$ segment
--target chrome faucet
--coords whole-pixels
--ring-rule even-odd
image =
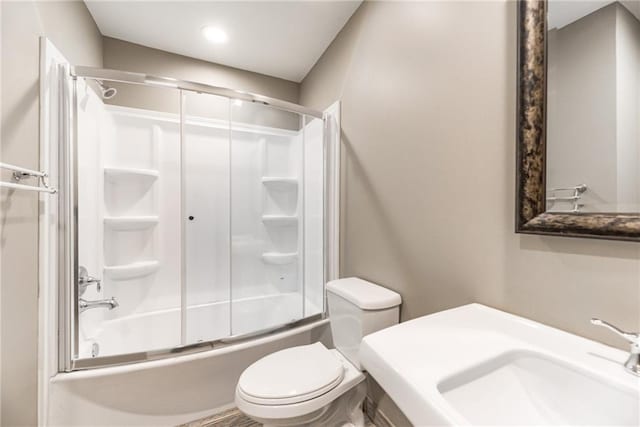
[[[628,341],[631,345],[630,354],[628,359],[624,364],[625,369],[629,372],[640,377],[640,333],[634,333],[626,332],[605,321],[593,317],[590,322],[595,325],[602,326],[612,331]]]
[[[93,308],[105,307],[111,310],[119,306],[118,302],[113,298],[100,300],[90,301],[83,299],[82,297],[90,285],[96,285],[97,292],[101,292],[102,288],[101,280],[89,275],[87,269],[80,265],[78,272],[78,308],[80,313]]]
[[[81,313],[87,310],[95,308],[105,307],[111,310],[119,306],[118,302],[113,297],[109,299],[98,300],[94,301],[88,301],[84,299],[80,298],[78,301],[78,306],[80,314]]]

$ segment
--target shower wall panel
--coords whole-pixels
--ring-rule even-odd
[[[180,278],[179,274],[180,250],[179,244],[180,230],[180,211],[174,195],[179,194],[180,173],[179,164],[180,137],[178,123],[160,115],[116,107],[107,107],[113,133],[110,141],[104,147],[105,203],[105,216],[113,221],[133,221],[149,218],[149,223],[124,228],[105,223],[104,256],[106,268],[104,275],[108,286],[120,304],[118,308],[107,313],[109,319],[153,311],[174,308],[180,304]]]
[[[275,110],[261,105],[238,103],[231,106],[231,212],[232,258],[231,293],[232,335],[242,335],[284,324],[303,318],[303,294],[302,280],[304,252],[302,243],[304,239],[303,227],[304,213],[302,202],[301,187],[304,178],[303,157],[303,135],[300,115]],[[282,116],[282,122],[298,123],[295,130],[285,128],[263,127],[255,124],[265,123],[265,115],[271,120],[274,114]],[[270,314],[265,317],[257,317],[252,314],[255,304],[264,306],[262,310]]]

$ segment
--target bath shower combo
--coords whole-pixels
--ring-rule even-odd
[[[216,375],[227,388],[221,395],[177,411],[171,419],[160,406],[139,416],[149,421],[155,412],[165,422],[188,420],[233,401],[234,382],[247,365],[272,350],[311,342],[326,329],[325,282],[337,276],[337,182],[339,123],[338,105],[325,113],[274,98],[199,83],[123,71],[69,65],[48,41],[43,40],[43,117],[42,166],[59,192],[43,199],[42,279],[46,289],[42,297],[41,316],[44,373],[41,412],[50,422],[72,424],[82,419],[76,405],[74,421],[67,418],[66,409],[76,398],[93,401],[110,414],[103,388],[95,386],[96,377],[114,379],[126,372],[126,380],[119,380],[120,394],[132,393],[141,383],[137,376],[164,365],[158,376],[173,376],[170,366],[180,366],[182,380],[191,360],[209,360],[211,366],[227,366],[224,375],[193,366],[202,375]],[[239,356],[250,349],[251,357],[238,364]]]

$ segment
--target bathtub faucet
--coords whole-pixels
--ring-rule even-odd
[[[78,306],[80,314],[85,311],[90,309],[102,307],[106,307],[111,310],[119,306],[118,302],[113,297],[109,299],[98,300],[94,301],[88,301],[84,299],[80,298],[78,301]]]

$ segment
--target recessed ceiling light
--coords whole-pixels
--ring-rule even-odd
[[[205,38],[210,42],[218,44],[222,44],[227,42],[228,36],[225,31],[217,27],[211,26],[206,26],[202,28],[202,33]]]

